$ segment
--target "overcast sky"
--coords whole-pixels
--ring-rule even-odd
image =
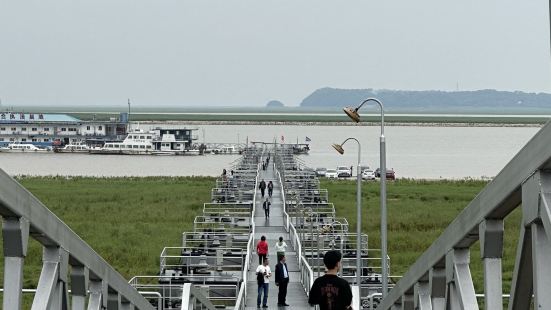
[[[4,105],[125,105],[128,97],[137,105],[226,106],[245,105],[264,105],[269,99],[279,99],[287,105],[298,105],[304,97],[320,87],[422,90],[456,90],[494,89],[551,92],[548,2],[543,0],[463,0],[337,1],[317,0],[307,1],[175,0],[15,1],[0,1],[0,97]]]

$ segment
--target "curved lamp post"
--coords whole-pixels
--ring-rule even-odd
[[[356,268],[357,282],[359,289],[361,285],[361,169],[360,165],[361,155],[361,146],[359,141],[355,138],[348,138],[340,144],[332,144],[333,148],[342,155],[344,152],[343,146],[347,141],[352,140],[356,141],[358,148],[358,153],[357,176],[357,235],[356,264]]]
[[[380,106],[381,120],[380,145],[380,197],[381,219],[381,243],[382,265],[382,297],[385,298],[388,291],[388,271],[387,248],[387,219],[386,196],[386,143],[384,133],[384,108],[382,102],[375,98],[368,98],[362,102],[357,108],[347,107],[342,110],[355,122],[360,122],[360,117],[358,110],[366,103],[370,101],[376,102]]]

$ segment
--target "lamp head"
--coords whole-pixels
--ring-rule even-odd
[[[344,154],[344,150],[342,146],[343,145],[337,144],[333,144],[332,147],[338,152],[342,155]]]
[[[358,123],[359,121],[360,123],[360,116],[358,113],[358,109],[356,108],[349,107],[345,107],[343,110],[352,120]]]

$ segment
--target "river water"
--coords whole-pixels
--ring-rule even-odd
[[[387,167],[395,169],[397,177],[436,179],[486,178],[495,176],[504,166],[529,140],[538,131],[540,127],[454,127],[386,126],[385,131],[387,150]],[[47,154],[30,154],[0,153],[0,168],[12,175],[133,176],[190,176],[195,175],[214,176],[220,174],[223,168],[230,169],[231,163],[237,159],[239,155],[169,156],[143,156],[64,154],[53,153]],[[350,141],[345,144],[345,155],[340,155],[330,145],[334,143],[341,143],[346,137],[354,137],[360,140],[362,147],[362,164],[375,168],[379,166],[379,142],[380,128],[373,126],[341,126],[257,125],[204,125],[196,127],[200,142],[230,142],[261,141],[270,142],[284,138],[286,143],[304,143],[306,136],[310,138],[310,154],[298,157],[307,165],[314,168],[319,167],[334,168],[338,165],[357,166],[357,147],[354,141]]]

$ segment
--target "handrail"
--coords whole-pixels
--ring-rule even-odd
[[[542,228],[542,222],[548,225],[550,221],[546,198],[542,193],[549,190],[549,171],[551,159],[551,122],[548,122],[510,161],[499,173],[463,210],[447,227],[444,231],[420,257],[412,264],[407,272],[383,300],[378,309],[390,309],[401,302],[420,282],[426,282],[426,275],[430,273],[434,276],[437,272],[429,272],[438,268],[445,275],[462,272],[461,281],[468,290],[465,294],[469,303],[474,303],[474,288],[468,266],[470,246],[480,239],[481,252],[492,251],[489,257],[484,257],[485,264],[490,262],[486,258],[496,257],[500,265],[503,245],[503,219],[522,203],[523,221],[521,226],[511,292],[510,308],[525,308],[515,303],[527,301],[529,297],[521,278],[531,284],[534,276],[541,272],[532,260],[546,252],[543,246],[532,246],[534,230],[545,230],[550,228]],[[485,281],[491,281],[501,289],[502,282],[492,279],[488,279],[485,273]],[[501,267],[492,275],[501,279]],[[539,292],[547,293],[549,289],[539,286]],[[534,277],[534,286],[539,284]],[[534,292],[538,292],[538,287],[534,287]],[[496,294],[490,295],[495,299]],[[447,278],[443,276],[443,282]],[[535,309],[539,306],[534,304]]]
[[[254,191],[251,217],[251,233],[247,245],[247,251],[243,273],[243,281],[238,293],[234,310],[240,310],[245,309],[246,298],[247,284],[247,274],[250,267],[250,262],[252,257],[252,253],[254,245],[255,228],[255,224],[254,219],[256,207],[256,191],[258,187],[258,180],[260,165],[258,162],[257,167],[257,174],[256,174]]]
[[[4,252],[4,256],[22,258],[17,264],[23,265],[23,258],[26,253],[26,241],[30,235],[44,246],[44,256],[51,257],[55,268],[57,272],[51,273],[52,264],[45,262],[39,282],[44,290],[36,295],[33,303],[41,303],[45,301],[51,301],[55,289],[40,281],[67,281],[68,265],[73,265],[72,273],[81,272],[80,282],[86,287],[88,278],[96,284],[92,285],[97,291],[95,296],[103,296],[103,304],[106,305],[117,293],[125,303],[129,303],[139,309],[153,309],[150,303],[142,296],[109,264],[72,230],[31,193],[6,173],[0,169],[0,214],[4,219],[4,244],[18,245],[11,249],[13,253]],[[15,284],[10,283],[11,287],[8,294],[13,295],[9,302],[4,297],[4,308],[17,308],[14,303],[19,303],[21,291]],[[22,279],[23,273],[15,265],[5,271],[5,279]],[[85,290],[82,294],[86,297]]]
[[[278,168],[276,170],[281,186],[281,191],[283,207],[283,211],[286,218],[286,229],[289,234],[290,238],[293,243],[293,246],[297,252],[298,258],[299,268],[301,272],[301,283],[308,297],[312,285],[314,281],[314,277],[312,269],[308,262],[303,255],[302,250],[302,245],[299,237],[297,233],[296,229],[292,223],[289,219],[289,215],[286,211],[286,204],[284,184],[282,181],[281,175]]]

